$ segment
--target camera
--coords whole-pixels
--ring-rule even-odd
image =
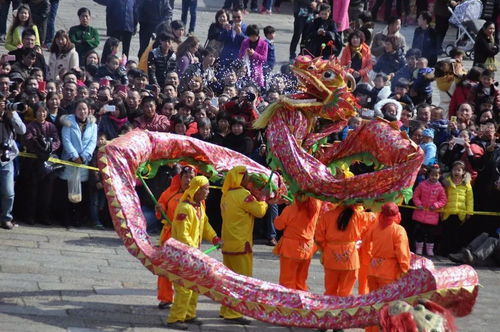
[[[26,104],[22,102],[15,102],[13,103],[7,103],[6,106],[6,110],[12,112],[16,111],[18,112],[22,112],[26,110]]]
[[[53,152],[53,147],[52,149],[53,142],[53,138],[51,137],[47,138],[44,136],[42,136],[41,139],[41,145],[44,151],[50,154],[51,153]]]
[[[10,161],[10,157],[8,154],[8,152],[11,148],[10,144],[4,142],[0,144],[0,153],[1,151],[0,157],[0,161],[2,162],[6,162]]]
[[[246,99],[246,101],[251,102],[252,102],[256,99],[256,95],[254,93],[248,92],[247,92],[245,97]]]

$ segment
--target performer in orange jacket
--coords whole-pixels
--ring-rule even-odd
[[[162,219],[163,227],[160,236],[160,246],[171,237],[171,226],[167,221],[163,219],[160,211],[163,210],[170,222],[172,222],[176,208],[184,192],[188,187],[191,180],[196,174],[195,169],[191,166],[183,166],[180,173],[173,177],[170,186],[161,194],[156,207],[156,219]],[[161,309],[165,309],[169,307],[173,300],[173,287],[171,281],[166,277],[159,275],[157,285],[157,297],[160,302],[157,306]]]
[[[280,256],[280,269],[279,284],[288,288],[307,291],[308,289],[306,282],[308,275],[308,271],[311,259],[315,251],[314,236],[315,229],[321,206],[321,201],[308,196],[298,196],[293,204],[285,208],[281,214],[274,221],[277,230],[284,230],[283,235],[279,241],[273,252]]]
[[[368,251],[367,255],[361,255],[364,257],[370,257],[370,261],[368,265],[368,285],[370,292],[374,291],[387,285],[393,282],[399,278],[409,270],[410,262],[410,252],[407,235],[405,229],[399,225],[401,217],[398,207],[395,203],[387,203],[382,206],[382,210],[378,218],[378,223],[368,231],[365,241],[362,247],[362,251]],[[379,331],[378,327],[373,326],[365,329],[365,331],[373,332]]]
[[[347,296],[350,295],[357,277],[358,270],[360,266],[358,251],[356,247],[356,242],[360,240],[362,232],[374,222],[375,218],[375,214],[370,212],[365,212],[362,207],[346,206],[341,205],[327,212],[320,216],[316,230],[315,238],[316,242],[322,251],[323,263],[325,274],[325,295]]]

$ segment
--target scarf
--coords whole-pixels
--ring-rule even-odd
[[[357,56],[359,56],[360,60],[362,58],[361,47],[361,45],[357,47],[355,47],[351,45],[350,48],[351,49],[351,53],[352,57]]]
[[[126,117],[122,118],[118,118],[110,114],[109,113],[109,118],[117,125],[118,129],[121,129],[126,122],[127,124],[128,118]]]

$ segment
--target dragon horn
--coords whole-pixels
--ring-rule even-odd
[[[354,91],[356,88],[356,81],[354,77],[349,73],[346,73],[345,75],[347,86],[349,90],[350,91]]]

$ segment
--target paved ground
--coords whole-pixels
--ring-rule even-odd
[[[0,332],[20,331],[155,331],[166,330],[164,318],[168,311],[157,310],[155,293],[156,277],[144,268],[141,263],[127,252],[114,232],[85,229],[66,229],[55,227],[20,226],[10,231],[0,230]],[[500,270],[482,269],[478,271],[482,288],[473,314],[458,321],[461,331],[493,331],[500,322],[497,313],[500,274]],[[303,329],[293,329],[278,327],[255,321],[248,327],[227,325],[218,318],[219,306],[206,297],[200,297],[198,313],[205,323],[200,331],[234,331],[238,330],[255,331],[259,330],[280,331],[307,331]],[[279,273],[277,258],[271,254],[271,247],[256,244],[255,265],[255,276],[263,280],[276,281]],[[312,292],[323,292],[323,271],[316,258],[311,265],[309,283]],[[219,252],[212,252],[211,256],[221,259]],[[446,265],[446,261],[436,260],[439,265]]]
[[[124,248],[114,232],[79,229],[66,230],[58,227],[30,227],[22,226],[10,231],[0,230],[0,332],[19,331],[165,331],[163,319],[167,313],[157,310],[155,296],[156,278],[151,274],[133,257]],[[482,288],[473,314],[457,321],[461,331],[494,331],[500,322],[497,312],[500,274],[500,270],[480,269],[479,274]],[[288,4],[283,4],[282,13],[269,16],[251,14],[246,21],[264,26],[270,24],[278,29],[276,44],[278,61],[286,61],[293,22]],[[241,330],[254,331],[261,330],[280,331],[293,330],[256,322],[248,327],[226,325],[218,319],[218,306],[207,298],[201,297],[198,309],[199,316],[206,322],[201,331],[232,331]],[[105,33],[105,8],[90,1],[74,1],[66,0],[61,2],[56,27],[66,29],[78,23],[76,12],[79,7],[86,6],[92,10],[94,20],[93,25],[100,28],[101,33]],[[255,276],[264,280],[276,281],[278,274],[278,261],[271,253],[270,247],[256,245]],[[214,11],[220,7],[222,0],[199,0],[197,31],[204,42],[209,25],[214,19]],[[323,272],[316,259],[311,266],[309,282],[312,292],[323,292]],[[407,27],[402,31],[410,42],[414,27]],[[131,54],[136,54],[138,47],[138,36],[133,39]],[[174,17],[179,18],[178,0]],[[453,40],[453,29],[446,39]],[[437,263],[445,265],[449,262],[444,260]],[[221,258],[219,253],[211,253],[215,257]]]

